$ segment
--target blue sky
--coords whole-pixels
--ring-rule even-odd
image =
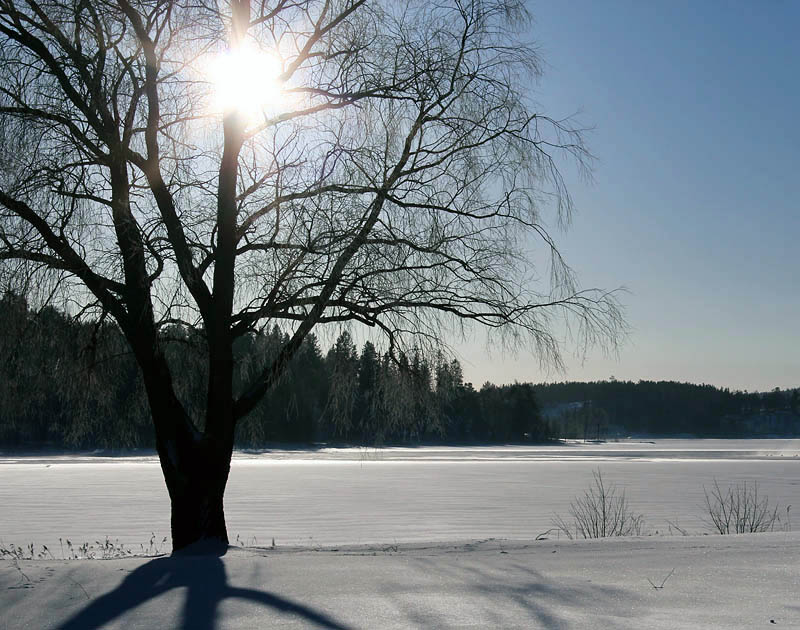
[[[701,382],[750,391],[800,386],[800,201],[797,194],[800,175],[800,40],[795,33],[800,21],[800,2],[775,0],[744,2],[569,1],[529,3],[535,20],[531,33],[546,63],[545,76],[532,94],[545,112],[558,117],[578,112],[578,120],[595,128],[588,136],[589,148],[598,158],[592,184],[565,171],[578,209],[569,232],[557,234],[566,258],[577,272],[584,286],[627,287],[631,293],[622,296],[632,334],[615,358],[593,350],[584,362],[574,357],[567,345],[567,373],[543,372],[532,356],[485,358],[485,348],[478,342],[460,347],[466,377],[478,385],[484,382],[620,379],[659,379]]]

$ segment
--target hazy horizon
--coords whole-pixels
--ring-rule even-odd
[[[795,168],[800,162],[800,135],[795,116],[800,109],[800,88],[786,73],[800,58],[800,45],[793,28],[800,20],[800,3],[705,2],[641,3],[620,0],[606,4],[583,0],[567,3],[530,2],[534,23],[530,33],[546,63],[544,78],[532,94],[549,116],[569,116],[594,129],[586,135],[589,148],[598,158],[592,184],[566,169],[567,182],[578,210],[567,233],[555,232],[563,253],[585,287],[628,288],[622,298],[632,333],[615,360],[594,349],[583,363],[565,346],[566,373],[544,372],[531,354],[502,359],[497,351],[488,361],[481,337],[459,346],[466,379],[474,383],[557,380],[670,380],[706,383],[733,389],[759,391],[800,386],[800,294],[795,276],[800,266],[800,215],[795,189]]]

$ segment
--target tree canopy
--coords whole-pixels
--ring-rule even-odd
[[[541,212],[550,205],[560,221],[567,221],[572,205],[558,166],[566,156],[585,168],[590,160],[578,126],[538,111],[529,92],[541,66],[535,48],[524,40],[528,19],[523,3],[513,0],[373,0],[295,0],[214,2],[171,0],[0,0],[0,138],[5,148],[0,163],[0,259],[4,281],[49,286],[71,304],[72,312],[114,317],[140,366],[173,510],[173,540],[178,547],[206,537],[226,539],[221,508],[236,423],[256,407],[318,324],[356,322],[384,333],[392,353],[400,344],[438,342],[443,328],[467,321],[498,329],[528,341],[542,360],[558,364],[561,350],[553,319],[563,314],[585,342],[616,343],[624,327],[614,293],[581,290],[560,255]],[[188,410],[176,394],[161,332],[177,323],[193,329],[207,354],[206,406]],[[249,331],[276,323],[290,324],[291,332],[273,359],[234,387],[235,341]]]

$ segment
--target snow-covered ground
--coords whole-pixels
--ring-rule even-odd
[[[329,449],[236,454],[226,495],[226,515],[231,538],[246,544],[317,545],[446,541],[485,538],[530,539],[551,528],[553,513],[566,514],[571,500],[588,486],[594,469],[601,469],[605,479],[625,490],[633,509],[644,515],[648,532],[669,533],[670,522],[694,534],[704,532],[703,489],[717,479],[722,486],[741,481],[756,481],[773,503],[800,511],[800,440],[659,440],[545,447],[438,447],[371,449]],[[108,457],[92,456],[5,457],[0,457],[0,544],[46,545],[60,556],[59,538],[78,544],[111,538],[132,547],[147,546],[153,533],[159,542],[169,531],[169,501],[155,456]]]
[[[334,551],[233,549],[223,557],[183,557],[94,561],[0,561],[0,629],[137,629],[248,630],[254,628],[350,628],[354,629],[429,628],[665,629],[800,628],[800,534],[777,533],[736,536],[664,537],[586,541],[505,542],[496,540],[456,545],[388,546]]]
[[[0,545],[47,544],[55,557],[31,560],[0,560],[0,629],[176,628],[210,630],[256,628],[717,628],[800,627],[800,535],[797,531],[735,536],[669,536],[668,520],[698,534],[703,533],[703,485],[755,481],[774,504],[800,506],[800,440],[719,441],[658,440],[654,442],[539,447],[343,449],[236,454],[225,504],[230,531],[241,544],[223,557],[172,557],[77,561],[61,560],[60,536],[77,544],[112,538],[132,547],[168,533],[168,502],[157,462],[153,456],[120,457],[76,456],[0,457]],[[570,501],[586,487],[598,467],[606,480],[624,488],[635,510],[645,515],[650,537],[588,541],[531,540],[550,528],[553,512],[566,513]]]

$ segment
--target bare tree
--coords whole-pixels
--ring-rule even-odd
[[[567,221],[572,204],[556,164],[570,156],[583,168],[590,160],[578,127],[538,112],[527,95],[540,69],[536,52],[520,38],[528,20],[521,0],[283,0],[221,3],[202,0],[0,0],[0,261],[5,278],[55,279],[78,313],[107,314],[116,320],[139,364],[150,405],[160,461],[172,504],[172,537],[175,550],[205,538],[227,542],[223,504],[236,424],[270,390],[315,324],[356,321],[385,333],[389,344],[436,342],[444,326],[472,322],[511,333],[512,344],[527,339],[544,363],[561,361],[553,319],[563,315],[587,342],[615,343],[624,327],[614,293],[580,290],[540,217],[540,204],[551,202],[560,220]],[[160,331],[179,322],[204,338],[208,365],[207,405],[200,417],[192,417],[175,393]],[[232,341],[257,327],[280,321],[292,331],[274,361],[255,372],[247,387],[234,391]]]

